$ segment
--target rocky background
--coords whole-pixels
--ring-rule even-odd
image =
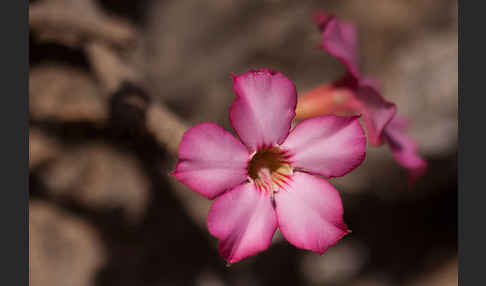
[[[269,0],[265,1],[185,0],[30,0],[30,209],[29,214],[30,286],[145,285],[192,285],[209,286],[232,285],[384,285],[457,285],[457,126],[458,66],[457,3],[451,0],[346,0],[311,1]],[[429,164],[429,172],[413,186],[407,184],[406,172],[396,165],[387,147],[369,148],[366,161],[355,172],[333,181],[342,194],[346,221],[353,232],[321,256],[297,249],[277,237],[269,250],[227,268],[216,251],[216,239],[209,235],[205,223],[209,202],[167,176],[175,162],[174,153],[183,131],[194,123],[213,120],[229,130],[228,108],[234,98],[229,72],[242,73],[251,68],[268,67],[282,71],[294,81],[299,92],[336,78],[345,70],[337,61],[318,49],[320,35],[311,20],[312,13],[319,10],[332,12],[357,24],[360,35],[362,70],[379,81],[386,98],[397,103],[399,112],[412,120],[410,133],[419,141],[421,151]]]

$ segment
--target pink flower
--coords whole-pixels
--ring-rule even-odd
[[[355,106],[363,116],[367,131],[369,142],[373,145],[378,145],[382,144],[382,139],[381,134],[387,123],[391,121],[396,112],[396,105],[387,101],[382,97],[375,84],[370,80],[361,75],[359,71],[358,48],[358,40],[356,27],[353,24],[338,20],[335,16],[320,12],[316,15],[315,19],[321,32],[322,39],[320,47],[331,55],[340,60],[347,69],[347,73],[333,84],[336,88],[348,89],[352,92]]]
[[[415,142],[405,134],[405,126],[396,123],[405,119],[396,118],[396,106],[383,98],[374,82],[360,74],[359,68],[357,30],[353,24],[338,20],[335,16],[320,12],[314,18],[321,32],[322,39],[320,47],[342,62],[347,71],[345,75],[330,85],[326,84],[319,86],[300,97],[297,109],[297,120],[304,119],[323,114],[361,114],[367,131],[368,139],[371,145],[377,146],[385,142],[389,145],[398,163],[409,170],[410,181],[414,181],[426,172],[426,163],[418,154],[418,149]]]
[[[295,85],[284,74],[266,69],[252,70],[242,75],[233,76],[233,88],[237,96],[230,109],[230,121],[241,141],[214,123],[204,123],[196,125],[185,133],[179,147],[179,160],[173,173],[178,180],[202,195],[214,201],[208,215],[208,226],[210,233],[219,239],[218,250],[228,263],[233,263],[264,250],[269,247],[277,226],[285,238],[296,247],[313,251],[321,254],[347,234],[348,230],[343,221],[343,208],[339,193],[329,182],[319,176],[327,178],[343,176],[361,164],[365,156],[366,138],[357,117],[342,117],[331,115],[316,117],[302,122],[290,131],[292,121],[295,115],[297,97]]]

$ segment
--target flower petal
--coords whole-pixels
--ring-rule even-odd
[[[385,129],[384,134],[384,139],[388,144],[395,158],[399,164],[409,170],[409,179],[411,183],[413,183],[426,172],[427,164],[420,156],[417,143],[410,137],[405,134],[405,130],[408,126],[407,120],[404,118],[399,116],[395,116]]]
[[[295,116],[295,110],[297,98],[296,87],[286,76],[281,73],[272,71],[267,69],[262,69],[257,71],[252,70],[242,75],[234,76],[233,87],[236,94],[236,98],[230,109],[230,119],[233,127],[243,142],[252,150],[256,150],[262,146],[268,146],[281,143],[287,137],[291,124],[292,120]]]
[[[324,179],[300,172],[295,172],[289,186],[275,194],[276,211],[279,227],[282,234],[290,243],[299,248],[311,250],[320,254],[324,253],[326,249],[335,244],[349,231],[343,221],[343,209],[341,199],[336,189],[328,182]]]
[[[300,123],[292,130],[287,139],[282,145],[282,149],[290,151],[290,160],[295,168],[308,172],[318,174],[327,177],[335,177],[342,176],[361,164],[365,157],[366,145],[366,138],[358,116],[350,117],[344,117],[332,115],[326,115],[306,120]]]
[[[246,147],[236,139],[233,135],[216,124],[212,123],[201,123],[188,130],[184,135],[179,146],[179,160],[173,173],[177,179],[192,189],[210,199],[214,198],[226,190],[244,182],[247,178],[247,165],[250,155]]]
[[[382,133],[385,127],[392,119],[396,113],[396,105],[385,100],[381,95],[376,86],[367,80],[362,80],[356,92],[356,98],[360,106],[359,110],[363,117],[367,132],[369,143],[375,146],[382,144]]]
[[[325,83],[305,92],[298,97],[295,121],[301,121],[313,117],[328,114],[342,115],[349,112],[347,108],[348,103],[354,94],[353,92],[346,88],[338,88],[331,84]]]
[[[208,226],[210,233],[219,239],[218,249],[221,255],[226,259],[228,263],[233,263],[264,250],[269,247],[273,236],[277,226],[276,218],[270,197],[268,193],[257,190],[253,183],[246,183],[235,188],[217,198],[212,205],[208,217]]]
[[[358,45],[357,31],[355,26],[353,24],[342,21],[338,19],[333,15],[327,14],[322,12],[317,14],[314,18],[317,23],[320,30],[322,38],[320,47],[339,60],[345,65],[349,73],[356,77],[359,77]]]

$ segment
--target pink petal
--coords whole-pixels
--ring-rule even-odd
[[[358,58],[358,41],[356,28],[353,24],[338,20],[335,16],[321,12],[317,14],[314,18],[318,25],[321,32],[322,39],[321,44],[321,48],[342,62],[353,76],[359,77]]]
[[[405,130],[408,126],[406,119],[402,117],[395,116],[385,129],[384,134],[384,139],[388,144],[395,158],[400,165],[408,169],[409,173],[409,180],[413,183],[426,172],[427,164],[419,155],[417,143],[411,138],[405,134]]]
[[[371,145],[381,145],[381,135],[385,127],[396,114],[396,105],[387,101],[382,97],[377,89],[373,85],[369,85],[365,82],[360,85],[355,97],[361,102],[362,106],[361,110],[367,130],[368,137]]]
[[[294,173],[293,179],[285,189],[281,190],[275,195],[276,211],[279,227],[282,234],[290,243],[299,248],[311,250],[320,254],[324,253],[326,249],[335,244],[349,231],[343,221],[343,208],[340,196],[336,189],[328,182],[324,179],[300,172]]]
[[[282,148],[289,151],[291,155],[290,160],[294,168],[328,177],[335,177],[342,176],[355,168],[361,164],[365,157],[366,145],[366,138],[358,116],[350,117],[346,117],[331,115],[326,115],[306,120],[298,124],[292,131],[285,142],[283,143]]]
[[[385,100],[381,95],[374,82],[365,78],[358,79],[351,75],[347,74],[333,84],[338,88],[346,88],[354,94],[353,98],[348,103],[348,108],[355,111],[355,113],[363,115],[363,119],[370,144],[376,146],[382,144],[382,133],[385,127],[392,119],[396,113],[396,108],[395,104]]]
[[[218,249],[221,255],[226,259],[228,263],[233,263],[264,250],[269,247],[274,233],[277,227],[277,223],[275,214],[270,197],[268,193],[257,190],[253,183],[246,183],[235,188],[217,198],[212,205],[208,217],[208,226],[210,233],[219,239]]]
[[[295,120],[300,121],[317,116],[328,114],[342,115],[350,112],[347,109],[347,105],[354,93],[346,88],[337,88],[331,84],[325,83],[305,92],[298,97]]]
[[[201,123],[188,130],[184,135],[179,146],[179,160],[173,173],[177,179],[195,191],[205,196],[211,200],[226,190],[244,182],[247,178],[247,163],[250,157],[247,148],[241,143],[230,133],[217,125],[213,123]]]
[[[295,110],[297,99],[296,87],[286,76],[281,73],[272,71],[267,69],[263,69],[256,71],[252,70],[242,75],[234,76],[233,87],[236,94],[236,98],[230,109],[230,119],[233,127],[241,139],[251,150],[255,150],[262,146],[267,146],[275,144],[280,144],[287,136],[290,129],[292,119],[295,117]]]

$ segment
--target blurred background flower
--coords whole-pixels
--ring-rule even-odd
[[[458,90],[457,1],[443,0],[254,1],[194,0],[32,0],[30,6],[30,228],[30,285],[276,285],[457,285],[457,159],[457,94]],[[277,236],[268,251],[227,268],[217,253],[217,241],[209,235],[205,224],[209,203],[167,175],[175,164],[175,150],[186,127],[204,121],[213,121],[231,131],[227,111],[233,99],[230,72],[238,73],[264,66],[284,72],[296,84],[298,93],[338,78],[345,68],[335,59],[318,49],[320,38],[311,17],[318,10],[331,12],[357,26],[359,34],[361,72],[379,81],[383,97],[397,104],[399,113],[410,119],[409,133],[417,140],[421,153],[428,162],[428,171],[413,187],[406,184],[407,172],[398,166],[387,147],[368,148],[366,161],[348,176],[331,180],[342,195],[345,221],[353,232],[322,256],[295,249]]]

